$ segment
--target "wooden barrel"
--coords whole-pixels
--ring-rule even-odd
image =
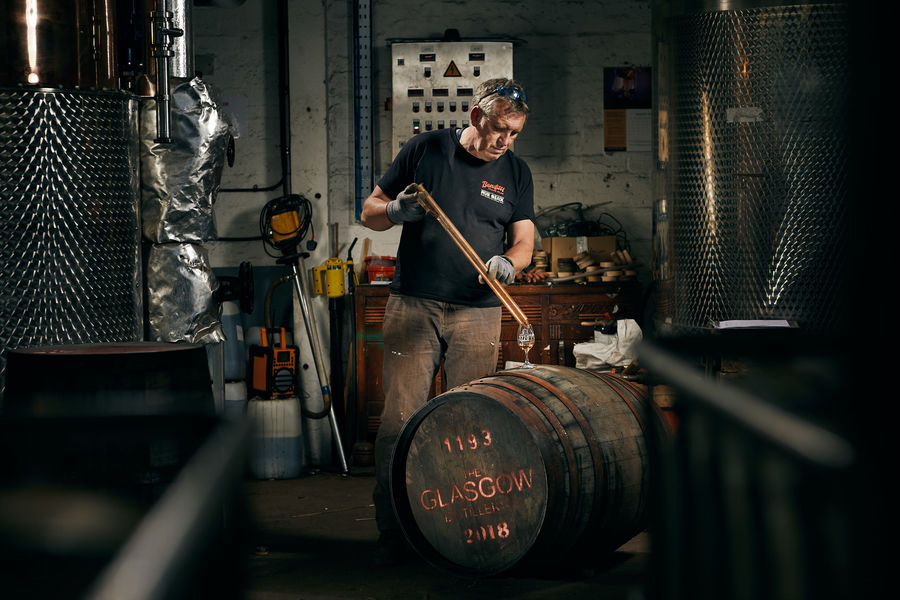
[[[7,357],[6,374],[6,387],[3,399],[3,414],[18,416],[51,416],[55,417],[165,414],[186,414],[215,415],[215,409],[207,355],[203,346],[190,344],[174,344],[150,342],[130,342],[45,346],[10,350]]]
[[[674,387],[661,384],[652,385],[652,391],[651,396],[654,403],[662,412],[665,416],[673,432],[677,430],[678,422],[678,418],[675,411],[675,407],[677,400],[677,393]]]
[[[3,418],[17,420],[27,427],[72,431],[78,442],[91,450],[78,464],[65,464],[64,480],[87,485],[100,479],[130,490],[147,501],[153,501],[161,496],[209,430],[216,414],[206,350],[200,345],[147,342],[125,342],[31,347],[10,350],[7,357],[6,386],[3,402]],[[48,453],[74,454],[65,437],[52,435]],[[142,428],[134,432],[127,427],[133,423]]]
[[[616,376],[557,366],[540,365],[535,368],[505,371],[447,391],[417,411],[402,429],[391,465],[391,496],[407,541],[428,561],[451,573],[467,576],[493,575],[516,566],[565,566],[599,554],[610,553],[643,530],[646,524],[650,465],[646,431],[667,431],[667,424],[648,398],[646,387]],[[648,429],[648,419],[654,419],[654,426]]]

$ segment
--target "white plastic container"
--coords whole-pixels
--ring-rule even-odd
[[[246,381],[237,381],[235,382],[229,382],[225,383],[224,417],[227,419],[240,419],[246,417],[248,400],[247,395]]]
[[[287,398],[265,399],[254,397],[249,400],[247,406],[247,416],[253,421],[254,435],[250,450],[250,472],[258,479],[291,479],[299,476],[305,461],[302,433],[300,403],[296,396]]]

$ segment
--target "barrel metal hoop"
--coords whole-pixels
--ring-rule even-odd
[[[639,399],[642,402],[647,402],[650,397],[646,386],[634,382],[617,375],[607,373],[603,373],[604,377],[608,380],[614,381],[622,387],[631,391],[635,397]]]
[[[672,434],[672,428],[662,410],[639,385],[632,382],[613,375],[602,373],[589,372],[593,375],[607,382],[612,387],[616,388],[618,386],[628,388],[632,393],[634,398],[640,401],[643,406],[647,409],[648,414],[651,413],[656,417],[657,427],[662,434]],[[620,395],[635,415],[641,428],[645,435],[648,433],[640,411],[632,405],[628,398],[620,393]]]
[[[643,405],[652,404],[648,401],[648,397],[642,386],[617,376],[605,373],[599,373],[591,371],[586,371],[598,379],[604,382],[611,391],[614,391],[630,410],[642,434],[646,440],[647,434],[647,429],[640,410],[635,404],[635,400]]]
[[[569,474],[570,488],[579,480],[574,452],[567,433],[556,415],[537,397],[528,391],[504,381],[489,380],[475,382],[471,387],[476,389],[482,386],[487,386],[495,388],[502,388],[500,396],[491,395],[491,397],[504,403],[509,408],[514,409],[513,398],[502,393],[507,391],[520,396],[526,400],[543,415],[556,434],[564,451]],[[567,512],[563,523],[562,530],[567,532],[574,529],[574,517],[578,513],[577,509],[578,497],[570,489]],[[533,413],[526,413],[528,424],[537,426],[544,432],[548,432],[546,424],[541,422]],[[514,411],[517,415],[522,416],[518,411]],[[546,460],[544,465],[549,467]]]
[[[602,373],[595,373],[591,372],[591,374],[605,382],[610,388],[614,390],[630,409],[638,423],[642,432],[646,435],[646,428],[644,420],[640,410],[635,405],[632,399],[642,392],[634,388],[629,389],[632,393],[632,398],[630,398],[622,391],[623,387],[629,387],[621,385],[625,380]]]
[[[524,379],[532,382],[543,388],[555,396],[572,414],[582,431],[588,444],[588,447],[592,457],[592,463],[594,474],[594,498],[601,498],[606,499],[602,491],[606,484],[606,476],[603,470],[602,453],[592,427],[582,412],[560,389],[544,380],[530,374],[516,371],[504,373],[507,375]],[[600,512],[595,509],[590,512],[594,514]]]

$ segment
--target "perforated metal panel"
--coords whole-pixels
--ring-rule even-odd
[[[2,397],[5,353],[9,348],[51,344],[134,341],[142,338],[137,126],[137,102],[127,93],[0,88],[0,393]]]
[[[839,5],[814,5],[707,12],[677,19],[676,73],[673,81],[674,119],[673,138],[674,160],[673,197],[676,321],[679,326],[709,328],[714,322],[733,319],[787,319],[810,331],[826,330],[839,316],[845,267],[844,224],[846,211],[848,158],[846,154],[847,66],[846,11]]]

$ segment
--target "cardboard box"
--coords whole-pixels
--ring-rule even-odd
[[[595,262],[608,261],[611,255],[616,249],[616,236],[579,236],[577,237],[550,237],[541,239],[542,249],[548,253],[550,269],[553,273],[558,272],[558,263],[559,259],[573,258],[582,252],[588,251]]]

